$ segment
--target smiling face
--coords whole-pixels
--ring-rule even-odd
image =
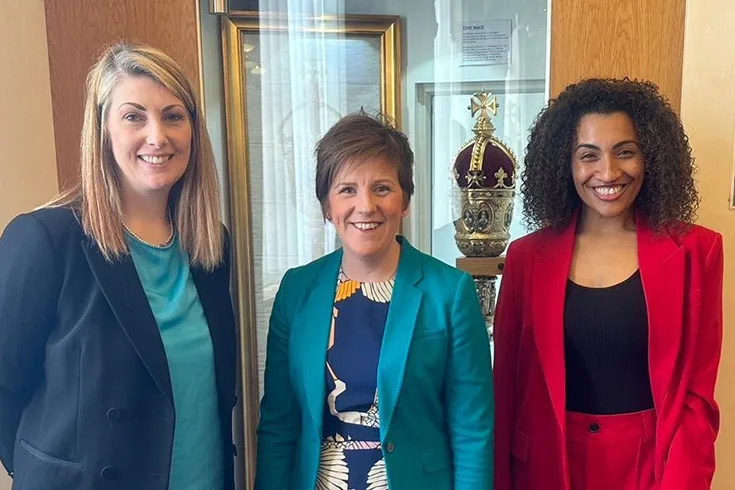
[[[107,118],[107,125],[113,154],[121,179],[123,196],[127,198],[142,197],[160,193],[168,194],[172,186],[184,175],[190,159],[192,140],[192,125],[183,102],[164,86],[145,76],[126,76],[120,80],[113,90]]]
[[[398,246],[395,237],[399,230],[401,222],[407,211],[406,199],[400,185],[396,168],[380,156],[360,163],[347,163],[336,177],[329,191],[326,215],[335,227],[343,245],[344,253],[359,261],[377,262],[390,255],[391,247]]]
[[[588,114],[581,118],[577,130],[577,138],[572,156],[572,175],[575,188],[585,207],[585,211],[603,218],[610,218],[624,216],[632,213],[635,200],[642,188],[644,177],[644,161],[636,130],[630,117],[621,111],[609,114]]]

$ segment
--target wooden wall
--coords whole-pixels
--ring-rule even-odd
[[[98,0],[45,0],[49,63],[59,187],[64,187],[74,182],[78,171],[80,134],[83,115],[84,87],[87,72],[105,45],[121,40],[143,42],[162,49],[182,65],[197,89],[200,84],[200,63],[198,5],[197,0],[129,0],[113,2],[102,2]]]
[[[686,0],[551,0],[550,92],[552,97],[556,95],[566,86],[583,78],[596,77],[629,77],[654,81],[676,109],[680,108]]]

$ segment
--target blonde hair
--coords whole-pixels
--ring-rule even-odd
[[[207,131],[191,85],[180,66],[166,54],[157,49],[140,44],[118,43],[107,48],[92,67],[87,77],[84,119],[81,137],[81,163],[80,182],[73,188],[58,195],[44,207],[72,206],[79,215],[85,234],[95,240],[105,258],[109,261],[121,258],[129,253],[123,230],[122,217],[122,197],[117,167],[113,155],[106,121],[114,88],[123,77],[145,76],[164,86],[183,102],[192,125],[192,142],[190,159],[186,171],[170,192],[169,203],[182,248],[188,253],[192,264],[211,270],[222,262],[224,241],[220,217],[219,191],[213,153]]]

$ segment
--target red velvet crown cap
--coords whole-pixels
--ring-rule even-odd
[[[509,155],[510,151],[494,143],[491,139],[479,138],[471,141],[462,148],[454,162],[455,177],[459,188],[514,188],[515,176],[515,163],[513,158]],[[470,172],[473,153],[478,145],[481,147],[476,150],[481,152],[481,175],[473,181]]]
[[[516,160],[511,150],[493,134],[495,129],[491,121],[491,116],[496,116],[499,105],[496,96],[489,92],[481,91],[472,96],[468,109],[476,120],[473,128],[474,138],[464,145],[455,159],[453,166],[455,179],[460,189],[515,189],[515,182]]]

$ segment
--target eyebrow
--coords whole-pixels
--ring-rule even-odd
[[[395,181],[388,179],[379,179],[372,183],[373,184],[390,184],[395,183]],[[346,186],[350,185],[354,186],[359,185],[355,182],[339,182],[335,185],[342,186]]]
[[[635,145],[640,148],[639,143],[634,140],[623,140],[613,145],[612,149],[616,149],[627,144],[631,143]],[[585,148],[599,151],[602,148],[592,144],[584,143],[579,145],[575,148],[575,152],[581,148]]]
[[[130,105],[141,111],[146,111],[145,107],[139,104],[132,102],[125,102],[121,104],[120,103],[119,109],[120,108],[125,105]],[[172,104],[163,108],[162,112],[165,112],[174,108],[179,107],[183,109],[184,109],[184,106],[180,104]]]

